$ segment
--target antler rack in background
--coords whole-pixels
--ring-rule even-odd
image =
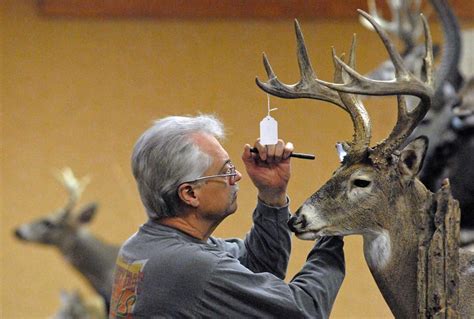
[[[58,180],[66,189],[69,195],[68,201],[64,208],[65,211],[69,211],[76,205],[80,198],[83,192],[90,181],[90,176],[85,176],[80,179],[76,178],[71,168],[66,167],[61,170],[55,173],[55,175]]]

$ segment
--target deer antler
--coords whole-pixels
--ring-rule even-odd
[[[273,71],[265,53],[263,55],[263,62],[268,78],[268,82],[262,82],[256,77],[256,82],[259,87],[266,92],[273,95],[284,98],[308,98],[322,100],[333,103],[344,109],[346,109],[337,92],[326,87],[318,83],[316,74],[313,69],[310,62],[304,41],[303,35],[299,24],[297,20],[295,20],[295,30],[297,41],[297,52],[298,62],[301,78],[298,83],[290,85],[280,82]]]
[[[90,176],[85,176],[79,180],[75,176],[73,172],[70,167],[65,167],[60,171],[54,173],[56,177],[66,189],[68,191],[69,195],[68,201],[64,208],[64,212],[69,212],[75,205],[79,199],[86,186],[90,183]]]
[[[354,127],[355,133],[353,137],[353,141],[345,146],[351,157],[357,157],[363,154],[366,150],[370,140],[370,123],[368,115],[365,109],[356,96],[331,89],[324,85],[318,80],[309,60],[301,29],[297,20],[295,20],[295,29],[297,41],[297,55],[301,78],[298,83],[291,85],[284,84],[278,80],[271,67],[265,54],[263,58],[264,65],[269,79],[267,82],[261,82],[257,77],[256,82],[260,88],[268,93],[284,98],[308,98],[330,102],[340,107],[350,114]],[[342,68],[335,62],[335,82],[342,82],[348,78]],[[354,67],[355,57],[355,37],[354,37],[349,58],[349,64]]]
[[[369,21],[380,37],[386,49],[395,68],[395,81],[380,81],[372,80],[361,75],[354,70],[355,40],[352,46],[348,65],[333,52],[333,58],[335,62],[335,82],[343,83],[329,83],[317,79],[309,61],[301,30],[297,21],[295,23],[298,51],[298,60],[301,76],[300,81],[293,85],[287,85],[280,82],[274,73],[265,55],[264,63],[269,79],[266,83],[256,80],[258,86],[268,93],[285,98],[309,98],[327,101],[339,106],[349,113],[353,122],[355,132],[353,140],[349,145],[348,154],[350,158],[358,158],[367,151],[370,137],[370,122],[366,110],[360,101],[352,94],[373,95],[397,95],[398,103],[398,114],[397,123],[387,139],[380,143],[373,151],[371,156],[373,160],[385,159],[400,146],[423,118],[430,106],[433,94],[433,64],[432,41],[428,25],[425,18],[421,14],[425,39],[425,56],[423,60],[423,72],[424,81],[420,80],[407,70],[400,55],[386,33],[371,16],[362,10],[358,10],[359,14]],[[408,111],[406,99],[400,94],[417,96],[422,100],[412,111]]]
[[[443,36],[444,42],[439,63],[436,72],[434,97],[432,103],[431,110],[440,111],[446,103],[446,95],[444,87],[447,82],[455,86],[459,83],[460,77],[458,67],[461,55],[461,47],[460,28],[456,18],[447,0],[430,0],[431,6],[426,8],[435,11],[439,19],[442,26]],[[409,52],[416,53],[419,49],[415,49],[416,43],[422,29],[418,18],[420,14],[421,0],[387,0],[389,6],[393,17],[393,21],[388,21],[381,18],[376,7],[374,0],[368,0],[368,5],[370,14],[381,27],[388,32],[394,34],[404,42],[405,46],[405,51],[401,54],[405,57]],[[361,19],[362,24],[368,28],[373,29],[372,25],[365,19]]]
[[[430,107],[433,94],[433,70],[432,42],[428,25],[425,18],[421,15],[424,29],[426,53],[424,60],[423,74],[424,82],[417,78],[407,71],[403,64],[401,56],[399,55],[389,37],[371,16],[362,10],[357,11],[371,23],[379,35],[383,42],[395,67],[395,81],[375,81],[362,76],[336,56],[334,57],[337,63],[341,65],[350,78],[350,82],[345,84],[330,83],[318,80],[318,82],[335,90],[350,93],[368,95],[397,95],[398,103],[398,117],[395,127],[387,139],[381,143],[376,147],[377,151],[373,158],[385,158],[398,148],[415,128],[417,124],[421,121]],[[405,97],[400,94],[409,95],[413,95],[418,97],[422,100],[412,111],[408,111]]]
[[[350,115],[353,123],[354,129],[353,141],[345,146],[347,152],[351,159],[357,159],[364,155],[370,143],[371,131],[370,120],[367,111],[357,95],[342,92],[338,92],[339,96],[346,107],[347,111]],[[339,63],[337,63],[335,50],[333,48],[333,58],[335,67],[334,80],[337,83],[345,83],[350,79]],[[356,37],[354,33],[348,62],[351,68],[355,68],[355,59]]]
[[[391,12],[392,21],[386,20],[380,16],[376,5],[375,0],[368,0],[369,13],[380,26],[388,32],[394,34],[404,42],[406,51],[410,51],[415,46],[422,29],[420,25],[418,17],[421,12],[421,0],[388,0],[387,3]],[[373,30],[373,26],[364,19],[361,19],[361,24]]]

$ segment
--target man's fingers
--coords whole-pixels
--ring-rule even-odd
[[[244,156],[248,159],[252,158],[253,159],[268,163],[278,163],[282,161],[282,160],[286,160],[290,157],[294,150],[294,145],[290,142],[286,143],[280,139],[278,140],[277,144],[271,145],[264,145],[260,143],[260,139],[257,139],[254,145],[255,152],[254,150],[252,155],[251,146],[248,144],[245,145]]]
[[[274,158],[275,162],[279,162],[282,160],[284,153],[285,145],[283,141],[284,140],[279,139],[276,145],[275,146],[275,151]]]
[[[269,163],[271,163],[275,161],[275,159],[276,145],[266,145],[267,152],[267,156],[266,161]]]
[[[284,160],[289,158],[291,154],[294,150],[294,146],[293,143],[289,142],[285,145],[282,157]]]
[[[244,151],[242,155],[242,159],[244,162],[249,160],[253,158],[251,151],[250,152],[251,146],[249,144],[245,144],[244,147]]]
[[[260,139],[257,139],[256,143],[255,144],[255,148],[257,149],[258,153],[258,157],[263,161],[267,160],[267,150],[266,146],[260,143]]]

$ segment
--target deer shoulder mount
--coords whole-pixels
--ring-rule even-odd
[[[377,81],[364,77],[354,70],[355,60],[355,36],[353,40],[347,64],[332,51],[335,66],[334,83],[325,82],[318,79],[311,65],[298,21],[295,21],[298,60],[301,78],[298,83],[290,85],[279,82],[264,53],[264,65],[269,79],[265,83],[256,78],[257,85],[269,94],[284,98],[308,98],[326,101],[338,106],[350,114],[354,128],[353,141],[340,143],[346,153],[341,165],[334,173],[330,180],[305,201],[290,220],[289,226],[299,239],[312,240],[322,236],[361,234],[364,239],[364,255],[370,270],[383,296],[396,318],[407,318],[417,316],[417,260],[420,214],[428,213],[434,195],[416,178],[422,166],[428,143],[426,137],[421,137],[402,147],[407,138],[429,109],[434,92],[432,42],[428,25],[422,15],[425,42],[425,53],[420,79],[407,70],[401,57],[385,32],[370,15],[359,9],[359,14],[373,26],[381,39],[395,68],[395,79],[388,81]],[[378,96],[397,95],[398,115],[396,124],[389,136],[374,147],[369,147],[371,126],[367,112],[357,95],[371,95]],[[463,250],[460,254],[460,291],[459,312],[463,318],[474,316],[474,254]],[[420,101],[412,110],[408,110],[405,95],[418,97]]]
[[[70,168],[65,168],[56,175],[58,179],[68,192],[68,199],[65,205],[61,208],[35,220],[19,225],[14,231],[15,236],[20,240],[27,242],[35,243],[57,248],[65,259],[75,268],[104,299],[107,305],[110,301],[115,263],[119,250],[119,246],[108,243],[90,233],[86,227],[93,219],[97,211],[97,205],[94,201],[76,209],[77,204],[89,181],[88,177],[77,179]]]

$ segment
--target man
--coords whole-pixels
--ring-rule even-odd
[[[292,143],[285,144],[280,140],[275,146],[264,146],[257,142],[258,154],[251,152],[250,145],[246,145],[242,156],[247,172],[258,191],[258,203],[253,215],[254,225],[244,240],[236,239],[222,240],[211,236],[216,227],[228,216],[236,211],[238,184],[243,175],[235,168],[219,141],[224,136],[222,124],[212,116],[201,115],[196,117],[168,117],[158,121],[140,137],[135,146],[132,157],[132,169],[149,219],[122,247],[117,261],[110,314],[111,318],[327,318],[344,276],[343,242],[339,237],[321,239],[309,254],[306,264],[289,284],[284,281],[291,246],[290,233],[287,227],[289,212],[286,190],[290,176],[290,155],[293,150]]]

